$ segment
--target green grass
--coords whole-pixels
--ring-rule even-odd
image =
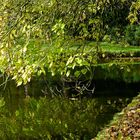
[[[138,57],[139,55],[140,57],[140,46],[132,46],[123,44],[119,44],[104,42],[99,42],[99,51],[103,52],[104,53],[118,54],[121,53],[128,53],[126,54],[130,53],[131,55],[136,53],[137,54],[139,53]],[[92,41],[85,42],[81,41],[77,42],[72,41],[74,42],[68,42],[72,45],[70,45],[71,47],[69,48],[74,50],[79,49],[85,49],[83,50],[87,52],[94,51],[96,50],[97,43]]]
[[[100,45],[102,50],[102,51],[107,52],[118,53],[123,52],[125,53],[132,52],[130,53],[134,52],[132,53],[136,52],[140,52],[140,46],[124,46],[120,44],[115,44],[103,42],[102,41]]]

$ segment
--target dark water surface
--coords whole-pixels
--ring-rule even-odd
[[[81,134],[85,131],[83,126],[85,125],[86,121],[88,126],[91,124],[91,126],[95,127],[96,130],[90,134],[89,133],[87,129],[86,132],[89,136],[89,138],[92,137],[96,136],[97,132],[108,123],[113,117],[114,113],[121,111],[128,103],[130,103],[133,97],[136,96],[139,89],[135,89],[138,85],[135,86],[122,83],[113,83],[113,81],[97,81],[95,82],[96,86],[95,95],[93,98],[85,98],[73,100],[65,98],[54,98],[46,97],[46,110],[43,112],[47,112],[47,108],[51,117],[52,115],[54,120],[62,120],[62,122],[72,121],[70,122],[72,122],[70,126],[68,126],[70,130],[70,131]],[[11,82],[6,85],[5,91],[1,86],[0,95],[2,97],[4,97],[6,103],[6,107],[7,107],[10,113],[14,115],[16,111],[17,110],[25,107],[25,100],[26,100],[24,87],[16,87],[14,83],[12,82]],[[30,85],[28,85],[28,91],[31,96],[30,98],[35,98],[35,100],[40,100],[40,96],[44,97],[44,95],[41,91],[42,88],[40,84],[33,83]],[[81,129],[75,128],[74,129],[76,130],[72,130],[73,128],[72,123],[74,126],[73,119],[75,119],[74,122],[79,121],[79,128]],[[60,116],[59,117],[60,111],[62,116],[66,116],[64,118]],[[79,117],[77,117],[77,112],[79,113]],[[52,108],[55,112],[51,111],[51,107]],[[67,109],[69,109],[72,111],[67,111]],[[48,119],[52,119],[52,118],[46,118]],[[69,120],[66,119],[69,117]],[[77,131],[81,131],[82,132],[77,132]],[[69,114],[67,117],[67,113]],[[67,106],[69,107],[64,107]],[[83,137],[85,136],[80,136]]]
[[[95,91],[93,98],[99,100],[101,99],[102,102],[102,100],[106,101],[110,100],[112,102],[117,102],[117,101],[123,104],[124,99],[125,100],[130,101],[133,97],[137,95],[140,90],[138,87],[139,87],[140,83],[131,84],[127,84],[123,82],[115,82],[110,80],[110,81],[97,80],[95,83],[96,86]],[[0,89],[0,96],[5,98],[6,103],[9,109],[9,110],[14,111],[23,104],[25,97],[26,99],[25,92],[25,88],[24,86],[18,87],[17,88],[14,82],[9,82],[6,86],[6,88],[2,87]],[[42,88],[43,90],[45,86],[43,84],[43,86],[39,83],[33,83],[28,85],[28,92],[29,96],[39,99],[41,97],[39,96],[44,97],[44,93],[42,92]]]

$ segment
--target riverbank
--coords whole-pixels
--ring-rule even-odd
[[[123,139],[132,140],[139,140],[140,138],[140,93],[138,96],[134,98],[130,104],[119,113],[115,114],[113,119],[108,126],[104,128],[101,132],[99,132],[96,138],[95,138],[91,140],[125,140]]]

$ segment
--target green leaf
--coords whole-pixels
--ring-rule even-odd
[[[70,57],[67,62],[66,65],[66,66],[73,62],[74,58],[75,57],[70,56]]]
[[[23,83],[22,79],[21,79],[17,81],[17,86],[19,86]]]
[[[77,63],[81,66],[82,64],[82,60],[80,58],[76,58]]]
[[[74,74],[76,78],[77,77],[78,78],[80,76],[81,72],[80,71],[76,71]]]
[[[87,69],[83,69],[81,70],[82,74],[86,75],[85,74],[87,73]]]
[[[70,70],[68,70],[66,74],[66,75],[68,78],[70,74]]]

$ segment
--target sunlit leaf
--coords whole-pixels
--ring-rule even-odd
[[[80,71],[76,71],[74,74],[76,78],[77,77],[78,78],[80,76],[81,72]]]
[[[68,70],[66,74],[66,75],[68,78],[70,74],[70,70]]]
[[[23,82],[21,78],[20,80],[17,81],[17,86],[23,85],[22,84]]]
[[[83,69],[81,70],[82,74],[86,75],[85,74],[87,73],[87,69]]]

